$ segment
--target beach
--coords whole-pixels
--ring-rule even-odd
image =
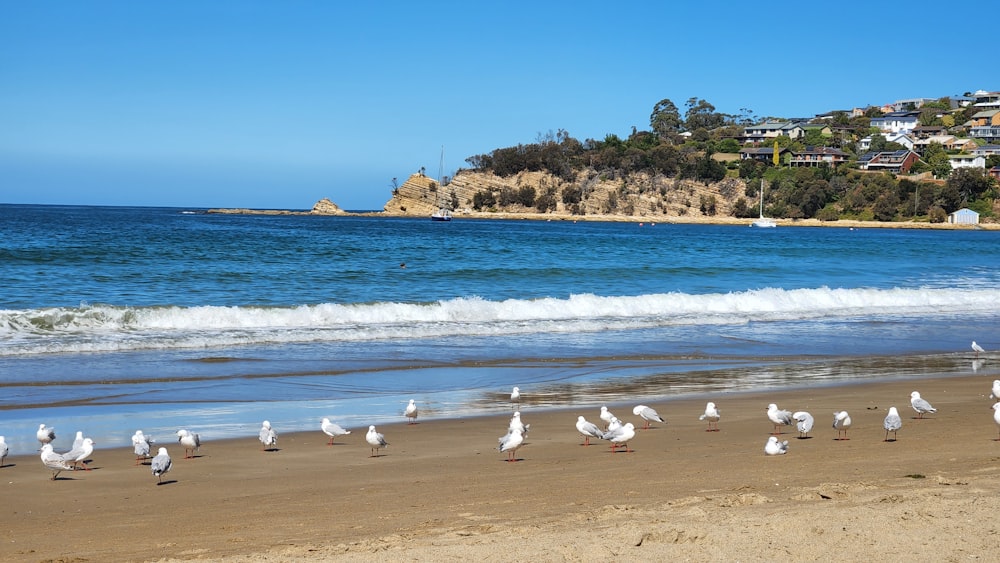
[[[625,561],[669,557],[682,560],[858,559],[954,561],[992,559],[998,532],[995,515],[1000,505],[1000,443],[989,396],[991,375],[899,379],[885,382],[734,393],[650,403],[668,422],[638,431],[627,452],[612,453],[607,442],[596,440],[586,448],[573,425],[579,414],[597,423],[600,404],[581,404],[558,410],[531,410],[530,389],[523,389],[522,419],[532,427],[515,463],[496,450],[497,438],[505,433],[509,415],[426,421],[379,426],[390,445],[373,458],[361,427],[329,446],[321,431],[279,434],[278,451],[262,452],[256,437],[206,442],[191,460],[174,440],[160,440],[173,457],[173,467],[160,486],[147,465],[136,466],[131,449],[96,449],[88,471],[64,472],[54,482],[36,455],[11,457],[0,471],[4,487],[2,559],[12,561],[171,561],[470,560]],[[790,441],[786,456],[764,456],[763,447],[773,429],[764,411],[772,401],[782,409],[810,411],[817,421],[809,439],[799,439],[795,427],[784,427],[781,439]],[[890,406],[897,406],[904,420],[897,441],[886,442],[882,422]],[[722,415],[719,432],[706,432],[706,423],[698,420],[707,399],[717,403]],[[847,409],[854,420],[846,441],[836,441],[832,412]],[[938,409],[919,421],[908,402],[915,389]],[[608,406],[624,421],[642,424],[631,412],[634,403]]]

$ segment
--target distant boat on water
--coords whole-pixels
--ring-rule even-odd
[[[764,180],[761,178],[759,218],[755,220],[751,223],[751,227],[764,228],[775,228],[777,225],[773,219],[764,217],[763,212]]]
[[[434,212],[431,216],[432,221],[450,221],[452,218],[451,211],[445,208],[441,208]]]

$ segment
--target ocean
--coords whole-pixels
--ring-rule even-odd
[[[16,454],[37,451],[34,432],[41,423],[57,428],[56,450],[67,449],[78,429],[96,440],[98,447],[126,446],[136,428],[170,443],[182,426],[200,434],[204,440],[255,435],[265,418],[280,432],[318,431],[322,416],[354,429],[400,421],[407,401],[416,399],[422,419],[510,413],[510,387],[522,388],[522,409],[597,409],[602,404],[638,402],[664,404],[679,397],[710,396],[775,387],[835,385],[856,380],[975,374],[991,381],[999,373],[994,355],[973,356],[972,339],[990,351],[1000,347],[1000,231],[720,226],[623,222],[427,219],[356,216],[268,216],[207,214],[200,209],[0,205],[0,431]]]

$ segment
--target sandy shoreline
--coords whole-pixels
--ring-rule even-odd
[[[513,464],[494,448],[506,428],[507,415],[380,426],[390,444],[382,457],[372,458],[361,427],[329,447],[320,431],[280,435],[280,451],[262,453],[255,437],[205,443],[197,458],[185,460],[177,442],[166,443],[175,465],[160,487],[147,466],[136,467],[129,449],[96,450],[89,472],[65,473],[55,482],[35,455],[10,458],[0,472],[4,486],[2,559],[22,561],[139,561],[185,559],[240,561],[322,560],[341,557],[352,560],[638,560],[665,556],[705,560],[817,559],[835,552],[840,560],[867,558],[945,560],[993,558],[998,530],[995,515],[1000,505],[1000,445],[988,395],[992,380],[983,376],[962,376],[718,396],[721,432],[705,432],[702,400],[681,400],[655,406],[668,422],[637,434],[632,453],[611,453],[604,441],[584,448],[573,424],[578,413],[596,422],[599,404],[558,411],[522,412],[532,431]],[[772,428],[763,411],[769,401],[789,410],[809,410],[817,420],[811,438],[800,440],[792,427],[784,431],[791,448],[787,456],[766,457],[762,450]],[[883,442],[882,420],[889,406],[897,406],[904,417],[898,442]],[[835,441],[831,423],[834,410],[849,410],[854,421],[849,441]],[[915,388],[939,410],[927,420],[915,420],[907,399]],[[639,423],[629,407],[612,408],[624,420]]]

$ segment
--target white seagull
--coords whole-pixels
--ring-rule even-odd
[[[699,417],[699,420],[703,420],[708,422],[708,432],[715,431],[719,431],[718,422],[720,419],[720,413],[714,402],[707,402],[704,414]]]
[[[259,432],[259,440],[262,445],[262,450],[273,449],[277,444],[277,439],[278,437],[276,432],[272,427],[268,420],[264,420],[261,428]]]
[[[520,405],[519,404],[521,396],[519,387],[514,386],[510,395],[510,401],[515,408]]]
[[[158,477],[158,485],[162,483],[162,475],[171,470],[172,462],[165,447],[159,447],[157,455],[151,460],[151,471],[153,475]]]
[[[971,346],[975,353],[975,357],[978,359],[978,357],[979,353],[984,352],[986,351],[979,345],[974,341],[972,341]]]
[[[807,438],[809,433],[813,427],[814,423],[814,418],[809,412],[803,411],[797,411],[792,414],[792,418],[797,421],[797,429],[800,434],[799,438]]]
[[[584,416],[578,416],[576,424],[576,428],[585,439],[585,442],[580,445],[588,446],[590,445],[589,441],[590,437],[601,438],[603,433],[598,426],[586,420]]]
[[[54,428],[48,427],[44,424],[40,424],[39,428],[36,434],[38,441],[42,444],[48,444],[55,440],[56,436]]]
[[[650,425],[650,422],[657,421],[655,422],[665,423],[664,419],[653,408],[643,405],[637,405],[633,410],[633,414],[642,418],[645,422],[643,429],[649,429]]]
[[[781,455],[787,453],[788,446],[788,442],[787,440],[779,442],[777,436],[770,436],[764,448],[765,454],[768,455]]]
[[[370,425],[366,436],[366,440],[372,447],[372,457],[379,457],[378,450],[389,445],[382,434],[377,432],[375,425]]]
[[[924,413],[936,413],[936,409],[927,401],[920,397],[920,393],[914,390],[911,394],[911,406],[918,414],[917,418],[921,419]]]
[[[897,433],[902,424],[901,418],[896,407],[890,407],[890,408],[888,413],[884,420],[884,427],[886,431],[885,440],[887,442],[889,441],[888,436],[889,432],[893,432],[893,441],[897,441]]]
[[[133,446],[134,452],[136,456],[136,460],[135,464],[138,465],[147,458],[150,457],[151,445],[156,441],[151,437],[145,436],[142,430],[137,430],[131,439]]]
[[[510,421],[508,430],[518,430],[525,438],[530,428],[530,424],[524,424],[521,419],[520,415],[520,411],[515,411],[512,416]]]
[[[333,445],[334,441],[337,436],[346,435],[352,433],[348,430],[346,430],[339,425],[330,421],[330,419],[324,417],[321,422],[321,430],[327,435],[331,437],[327,444],[328,446]]]
[[[77,431],[75,436],[74,441],[71,447],[71,450],[76,450],[80,449],[83,445],[84,441],[84,436],[82,431]]]
[[[516,462],[516,450],[520,448],[523,444],[524,436],[517,428],[509,428],[507,434],[499,439],[499,443],[498,450],[502,453],[507,452],[507,462]]]
[[[767,406],[767,415],[774,426],[774,434],[779,435],[781,434],[780,427],[792,424],[792,413],[789,411],[779,409],[776,404],[772,403]]]
[[[59,473],[63,471],[72,471],[73,467],[67,464],[62,455],[55,453],[50,443],[45,443],[41,449],[40,459],[45,466],[52,471],[52,480],[56,480]]]
[[[996,401],[1000,401],[1000,380],[994,380],[992,386],[990,398]]]
[[[605,422],[605,429],[607,429],[612,421],[615,417],[608,409],[606,406],[601,406],[599,418]]]
[[[414,400],[410,399],[408,404],[404,412],[405,417],[409,419],[408,424],[415,424],[418,414],[418,410]]]
[[[185,459],[193,457],[193,452],[200,450],[200,436],[185,429],[177,430],[178,442],[185,448]]]
[[[838,436],[835,440],[848,440],[847,435],[848,430],[852,424],[852,421],[847,411],[834,412],[834,418],[832,427],[838,431]]]
[[[620,445],[624,445],[626,449],[626,453],[632,453],[627,443],[635,437],[635,429],[633,423],[628,423],[614,430],[610,430],[602,435],[602,439],[607,440],[611,442],[611,449],[613,453],[617,451],[616,448]]]
[[[94,450],[94,441],[90,438],[84,438],[79,446],[62,455],[63,459],[68,462],[71,462],[74,469],[78,469],[77,464],[79,463],[83,463],[84,469],[88,471],[90,470],[86,463],[86,459],[91,456]]]
[[[993,404],[994,415],[993,416],[995,422],[998,426],[998,432],[1000,432],[1000,402]],[[998,441],[1000,441],[1000,435],[998,435]]]
[[[9,448],[8,444],[6,444],[4,436],[0,435],[0,469],[4,466],[5,459],[9,453]]]

